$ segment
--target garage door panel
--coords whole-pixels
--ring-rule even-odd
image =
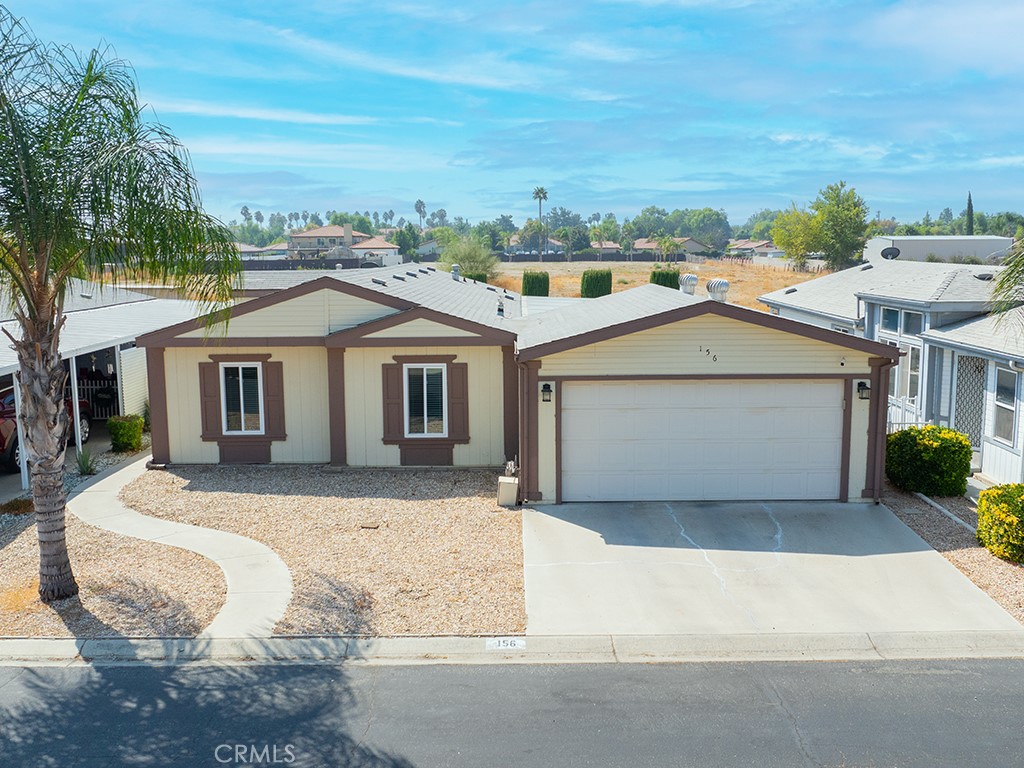
[[[562,497],[570,500],[763,499],[836,498],[839,493],[842,434],[842,384],[836,382],[767,381],[696,381],[688,382],[565,382],[562,393]]]

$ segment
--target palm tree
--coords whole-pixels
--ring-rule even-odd
[[[541,227],[541,246],[539,250],[540,254],[540,261],[543,262],[544,258],[545,240],[543,228],[542,203],[548,199],[548,193],[544,187],[534,187],[532,198],[538,201],[538,222]]]
[[[23,427],[40,550],[40,599],[49,602],[75,595],[78,589],[69,560],[65,535],[64,461],[69,428],[63,393],[68,375],[57,347],[64,322],[64,302],[70,280],[103,273],[104,265],[113,264],[112,281],[140,278],[172,283],[207,305],[228,300],[240,263],[229,232],[201,209],[197,184],[186,151],[164,126],[143,121],[131,68],[96,49],[84,58],[70,49],[37,42],[25,24],[0,7],[0,278],[20,327],[19,338],[8,334],[21,366],[15,378],[23,401],[19,417]]]
[[[415,210],[419,217],[420,221],[420,230],[422,231],[424,227],[424,220],[426,216],[426,206],[423,200],[419,199],[415,203]]]

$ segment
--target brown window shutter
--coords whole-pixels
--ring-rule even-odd
[[[263,381],[265,414],[264,419],[265,432],[266,436],[284,438],[286,434],[285,427],[285,410],[283,376],[283,363],[279,361],[269,362],[263,363]]]
[[[448,437],[457,440],[469,440],[468,363],[451,363],[448,367]]]
[[[383,408],[384,432],[383,439],[388,440],[396,440],[404,438],[405,433],[404,424],[404,390],[402,378],[403,374],[403,368],[401,364],[384,364],[382,368],[383,382]]]
[[[220,372],[218,363],[214,362],[199,363],[200,396],[201,402],[201,435],[203,439],[214,439],[222,436],[222,428],[220,390]]]

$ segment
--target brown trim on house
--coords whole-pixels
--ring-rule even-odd
[[[327,350],[328,417],[329,425],[330,464],[336,466],[343,466],[347,464],[347,446],[346,417],[344,348],[336,347]]]
[[[555,444],[554,448],[555,478],[555,503],[558,504],[562,503],[562,415],[561,411],[562,381],[555,381],[554,394]]]
[[[898,361],[886,358],[872,358],[868,361],[872,368],[870,383],[873,394],[869,408],[868,451],[868,465],[865,488],[861,494],[863,498],[873,498],[876,503],[880,501],[884,482],[884,469],[887,431],[886,426],[887,420],[889,380],[892,369]]]
[[[154,346],[188,348],[203,347],[207,348],[224,347],[324,347],[324,337],[296,337],[286,336],[276,337],[272,336],[264,337],[231,337],[211,336],[209,337],[181,337],[170,339],[158,345],[147,345]]]
[[[400,443],[400,462],[402,466],[454,466],[454,441],[440,440],[410,440]]]
[[[530,347],[520,348],[518,358],[520,362],[538,359],[552,354],[707,314],[714,314],[774,330],[781,331],[846,348],[892,358],[899,355],[888,345],[761,312],[721,302],[708,300],[691,305],[675,308],[664,312],[609,326]]]
[[[552,382],[565,381],[590,381],[595,382],[610,381],[648,381],[671,380],[685,381],[690,380],[759,380],[763,379],[784,380],[816,379],[835,380],[850,380],[868,377],[869,373],[853,374],[805,373],[775,374],[766,373],[764,374],[643,374],[637,375],[625,374],[603,375],[540,375],[539,380]]]
[[[428,364],[435,363],[449,363],[453,362],[457,359],[457,355],[393,355],[392,358],[396,363],[403,364],[409,363],[412,364],[424,363]]]
[[[243,437],[229,436],[218,441],[219,455],[219,461],[223,464],[266,464],[271,462],[271,440],[263,437]]]
[[[841,469],[839,495],[839,501],[844,502],[848,501],[849,495],[851,442],[853,401],[853,380],[848,378],[843,383],[843,406],[842,429],[841,459]]]
[[[295,286],[275,291],[269,294],[220,310],[140,336],[136,339],[137,346],[165,346],[166,342],[184,333],[209,327],[213,324],[234,318],[278,304],[305,295],[323,290],[332,290],[400,310],[407,310],[416,307],[415,303],[330,277],[326,276]]]
[[[146,351],[147,375],[149,392],[152,462],[164,465],[170,461],[165,362],[165,350],[161,348],[150,348]]]
[[[518,420],[519,408],[517,367],[515,361],[514,346],[502,346],[503,433],[505,460],[510,461],[517,457],[519,444],[518,435]]]
[[[514,333],[439,312],[422,306],[366,322],[357,326],[333,332],[326,337],[326,346],[437,346],[445,344],[460,345],[496,345],[513,343],[516,337]],[[418,318],[475,334],[477,336],[385,338],[370,339],[366,336],[403,325]]]
[[[539,377],[540,361],[529,361],[520,364],[520,473],[521,477],[520,492],[524,501],[533,501],[540,500],[538,470],[539,466],[538,445],[539,410],[537,401],[539,397]]]
[[[220,355],[212,354],[207,357],[214,362],[239,362],[244,363],[265,362],[270,360],[273,355],[269,353],[256,353],[252,354],[230,354]]]

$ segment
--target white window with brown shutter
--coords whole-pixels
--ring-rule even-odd
[[[384,430],[383,443],[400,445],[402,465],[451,465],[453,461],[453,445],[469,442],[468,381],[468,364],[455,362],[455,355],[447,356],[394,356],[395,363],[382,365]]]
[[[199,363],[202,440],[219,444],[221,463],[269,463],[271,442],[286,439],[283,364],[279,361],[272,361],[269,354],[250,355],[210,355],[211,362]]]

